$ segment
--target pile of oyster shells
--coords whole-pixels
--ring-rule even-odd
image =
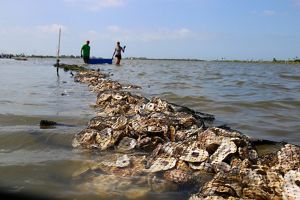
[[[138,180],[141,185],[146,185],[141,192],[133,191],[129,194],[135,194],[140,199],[147,195],[150,191],[167,190],[179,190],[185,187],[190,188],[188,200],[205,199],[300,199],[300,147],[290,144],[269,142],[275,149],[271,151],[260,150],[265,145],[269,146],[267,142],[256,140],[237,131],[226,128],[211,127],[207,126],[207,122],[214,119],[212,115],[201,113],[182,106],[176,105],[156,97],[148,99],[139,95],[130,93],[128,89],[136,89],[140,87],[132,85],[124,85],[109,79],[107,75],[95,70],[78,71],[75,77],[75,81],[88,84],[91,90],[97,93],[96,107],[100,110],[97,116],[90,120],[88,126],[74,137],[73,146],[88,149],[103,151],[111,151],[110,156],[103,156],[100,161],[96,161],[88,170],[98,170],[102,171],[89,182],[88,188],[93,184],[98,188],[107,188],[99,183],[99,179],[103,180],[103,173],[110,175],[105,178],[117,177],[115,184],[121,184],[123,179],[129,186],[125,191],[130,191],[130,181],[137,177],[143,177]],[[125,177],[135,177],[129,180]]]

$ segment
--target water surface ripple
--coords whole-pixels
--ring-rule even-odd
[[[90,105],[95,104],[96,95],[90,92],[85,84],[75,83],[69,72],[60,71],[60,77],[56,77],[56,69],[51,65],[56,61],[49,59],[30,59],[26,61],[0,60],[0,86],[1,90],[0,101],[0,187],[14,192],[23,191],[31,191],[35,193],[54,195],[56,197],[88,198],[90,194],[83,195],[76,187],[72,175],[79,168],[99,156],[97,152],[83,152],[72,148],[71,143],[73,135],[85,128],[88,122],[97,113]],[[143,89],[134,91],[149,98],[157,96],[174,103],[186,106],[196,110],[212,114],[216,117],[215,125],[225,124],[246,134],[258,138],[287,142],[300,145],[300,81],[300,65],[283,65],[248,63],[203,62],[198,61],[124,60],[122,66],[106,65],[93,66],[113,75],[112,79],[120,82],[139,85]],[[53,129],[41,129],[38,122],[42,119],[52,120],[64,124]],[[170,193],[159,195],[155,194],[148,198],[165,199],[183,199],[182,194]],[[61,60],[65,63],[81,63],[81,60]]]

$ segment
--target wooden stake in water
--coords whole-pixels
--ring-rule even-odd
[[[57,71],[57,76],[59,76],[59,72],[58,74],[59,68],[59,63],[60,59],[59,61],[60,52],[60,48],[61,34],[61,28],[59,28],[59,38],[58,42],[57,57],[57,61],[56,59],[57,63],[56,61]]]

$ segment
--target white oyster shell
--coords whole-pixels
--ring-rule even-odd
[[[197,148],[193,148],[189,147],[184,151],[184,154],[179,158],[182,160],[189,162],[201,162],[205,161],[208,157],[209,155],[207,151],[202,149]]]
[[[300,199],[300,188],[299,184],[300,180],[300,172],[298,168],[298,171],[292,170],[289,171],[285,174],[284,179],[283,188],[282,186],[283,191],[282,195],[284,200],[293,200]]]
[[[212,163],[219,163],[223,161],[228,155],[236,152],[237,151],[237,147],[234,142],[233,142],[229,139],[228,138],[224,138],[221,143],[221,144],[218,148],[210,158]]]
[[[113,167],[117,167],[121,168],[128,167],[130,164],[130,159],[126,154],[122,156],[117,158],[118,159],[114,162],[104,161],[101,163],[106,166]]]
[[[175,158],[171,157],[168,157],[164,158],[160,158],[156,159],[149,169],[148,170],[148,171],[154,173],[152,172],[164,171],[172,168],[175,167],[177,160]]]

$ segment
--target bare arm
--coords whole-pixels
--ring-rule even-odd
[[[115,48],[113,55],[112,56],[112,60],[115,54],[116,50]]]

